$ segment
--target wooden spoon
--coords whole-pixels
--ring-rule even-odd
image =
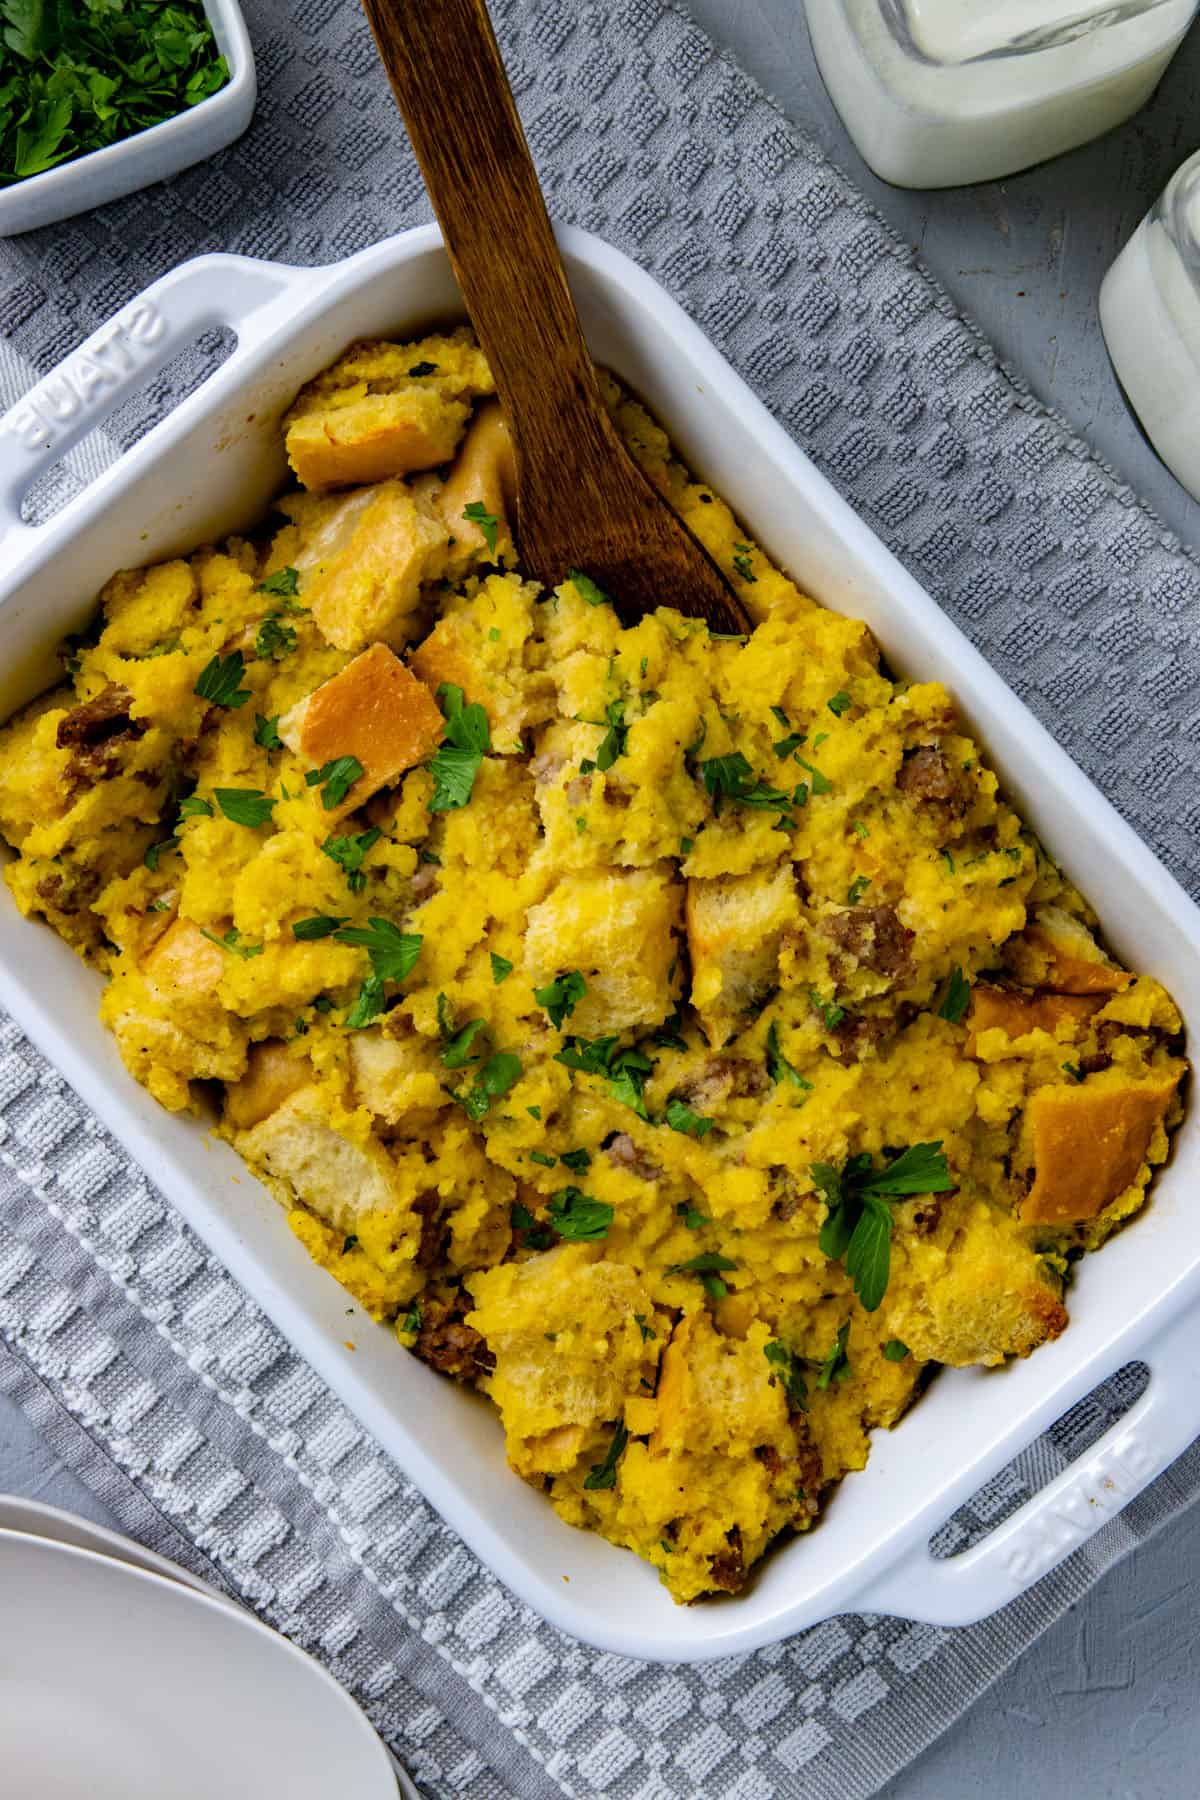
[[[724,575],[627,452],[602,399],[484,0],[362,0],[443,231],[451,262],[480,343],[489,359],[513,443],[517,478],[517,534],[523,567],[545,586],[558,585],[572,568],[582,570],[611,596],[626,623],[663,604],[704,619],[715,632],[744,632],[750,628],[740,600]]]

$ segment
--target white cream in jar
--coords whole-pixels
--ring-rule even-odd
[[[1125,120],[1148,99],[1196,14],[1199,0],[805,0],[810,34],[825,84],[862,156],[883,179],[909,187],[942,187],[999,177],[1073,148]]]
[[[1105,278],[1100,297],[1101,324],[1116,374],[1156,451],[1186,489],[1200,501],[1200,156],[1198,152],[1179,170]]]

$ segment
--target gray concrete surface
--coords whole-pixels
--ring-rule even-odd
[[[1039,396],[1077,427],[1180,536],[1200,545],[1200,511],[1157,463],[1127,414],[1106,360],[1095,317],[1096,293],[1109,261],[1176,164],[1200,143],[1200,25],[1151,106],[1123,130],[1046,168],[997,184],[937,194],[906,194],[876,181],[860,162],[830,107],[809,51],[799,0],[684,0],[699,22],[737,57],[861,184],[899,233],[918,247],[926,264]],[[1110,1574],[1009,1672],[942,1741],[889,1786],[886,1800],[1075,1800],[1191,1800],[1200,1790],[1200,1629],[1191,1600],[1191,1574],[1200,1564],[1200,1508],[1161,1532]],[[41,1498],[112,1524],[103,1507],[56,1460],[12,1405],[0,1397],[0,1487]]]

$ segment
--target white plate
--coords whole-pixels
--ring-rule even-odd
[[[343,1794],[356,1800],[395,1800],[396,1785],[386,1751],[366,1718],[320,1665],[243,1612],[171,1580],[78,1548],[0,1529],[0,1767],[6,1793],[44,1800],[263,1800],[324,1800]]]
[[[168,1115],[125,1072],[97,1013],[99,983],[44,925],[26,921],[0,896],[0,987],[5,1005],[240,1281],[474,1550],[527,1602],[564,1630],[621,1654],[673,1661],[725,1656],[774,1641],[841,1610],[889,1611],[946,1624],[965,1624],[1005,1604],[1101,1526],[1200,1433],[1200,1243],[1193,1199],[1200,1182],[1200,1108],[1191,1107],[1145,1214],[1101,1255],[1085,1259],[1071,1293],[1072,1328],[1027,1361],[1004,1370],[942,1374],[897,1432],[877,1434],[867,1470],[844,1481],[816,1532],[773,1553],[737,1599],[677,1608],[648,1564],[560,1521],[543,1498],[507,1471],[500,1429],[491,1408],[398,1350],[393,1333],[372,1324],[287,1231],[277,1203],[199,1121]],[[202,257],[155,283],[0,420],[0,718],[57,678],[56,643],[85,621],[109,572],[175,553],[255,521],[285,475],[278,420],[298,388],[358,336],[409,334],[462,311],[439,234],[431,226],[388,240],[332,268],[299,270],[232,257]],[[1121,957],[1167,983],[1200,1044],[1200,914],[1179,886],[944,614],[862,523],[675,303],[648,275],[594,236],[569,229],[559,235],[592,351],[646,399],[694,469],[726,497],[766,549],[827,606],[869,622],[894,669],[947,682],[1025,816],[1100,910],[1106,934]],[[1137,1405],[1077,1463],[972,1550],[940,1563],[928,1555],[929,1536],[1008,1460],[1106,1376],[1140,1355],[1153,1375]],[[222,322],[237,332],[237,349],[210,379],[47,525],[24,524],[19,507],[33,480],[198,332]],[[222,1386],[219,1340],[205,1374]]]

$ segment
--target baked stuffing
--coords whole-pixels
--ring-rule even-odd
[[[1108,955],[1089,907],[1011,808],[941,684],[894,680],[865,625],[822,609],[773,566],[717,495],[686,472],[647,413],[609,380],[606,398],[634,455],[738,586],[755,628],[746,639],[719,639],[669,606],[628,629],[584,569],[549,593],[522,577],[513,544],[511,454],[486,361],[464,330],[407,344],[358,343],[303,391],[281,425],[296,481],[259,532],[109,581],[92,628],[67,648],[67,678],[0,733],[0,831],[17,852],[5,874],[21,911],[42,917],[106,977],[101,1008],[129,1070],[168,1109],[219,1106],[220,1129],[278,1197],[309,1254],[425,1363],[492,1396],[512,1464],[560,1513],[652,1561],[678,1601],[738,1588],[773,1539],[811,1527],[832,1484],[866,1462],[871,1428],[898,1420],[934,1364],[999,1364],[1061,1333],[1070,1263],[1139,1209],[1181,1112],[1182,1026],[1168,993]]]

